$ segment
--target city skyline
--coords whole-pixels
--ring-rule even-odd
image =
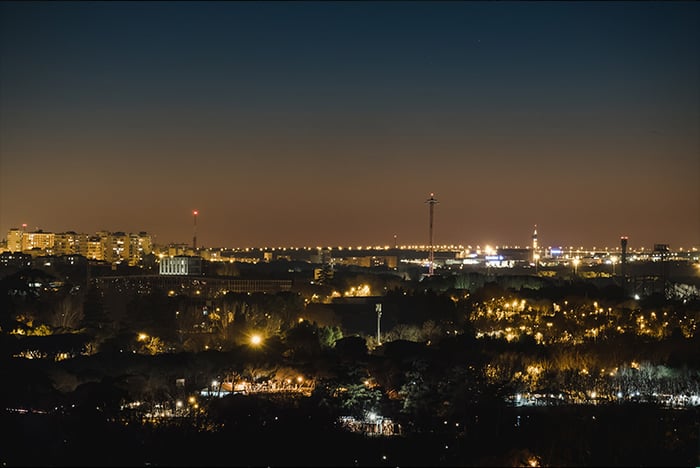
[[[161,247],[174,246],[183,247],[191,251],[198,250],[212,250],[225,249],[229,250],[282,249],[305,249],[328,248],[371,250],[376,249],[422,249],[430,251],[431,242],[405,243],[399,243],[396,237],[391,243],[373,242],[362,244],[283,244],[251,245],[202,245],[196,244],[196,235],[188,242],[179,242],[164,240],[160,240],[158,234],[142,230],[131,231],[119,230],[102,230],[89,232],[73,229],[58,231],[43,228],[39,226],[32,228],[24,223],[21,227],[12,227],[1,240],[8,243],[7,251],[25,251],[29,249],[18,249],[9,247],[9,237],[13,231],[21,236],[35,233],[62,235],[72,235],[92,237],[97,237],[114,234],[127,236],[134,235],[143,235],[148,237],[153,244]],[[634,244],[630,245],[628,236],[621,236],[616,243],[595,245],[586,245],[576,242],[564,242],[543,244],[535,240],[536,236],[531,236],[528,243],[517,242],[498,244],[483,242],[433,243],[435,249],[453,249],[462,248],[468,250],[487,252],[492,249],[500,248],[507,249],[531,249],[535,251],[545,253],[549,250],[580,253],[609,251],[613,253],[622,249],[621,245],[624,239],[625,248],[631,252],[654,251],[657,247],[667,249],[672,252],[696,252],[700,249],[697,245],[679,246],[673,246],[663,242],[656,242],[651,245]],[[20,238],[15,237],[12,242],[21,242]],[[3,250],[0,244],[0,253]],[[42,239],[40,243],[46,241]]]
[[[435,245],[529,245],[536,224],[541,246],[618,247],[620,236],[628,236],[631,249],[665,242],[674,249],[700,247],[700,5],[691,2],[9,2],[0,3],[0,234],[23,225],[54,232],[145,231],[156,236],[156,242],[193,244],[204,247],[423,245],[429,244],[429,212],[425,200],[435,193],[434,238]]]

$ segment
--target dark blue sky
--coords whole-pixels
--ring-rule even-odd
[[[620,235],[628,235],[631,248],[665,242],[676,248],[700,245],[700,4],[691,2],[0,2],[0,236],[23,223],[49,231],[148,230],[161,242],[191,242],[193,209],[198,209],[198,243],[205,246],[362,245],[409,244],[428,243],[428,207],[424,202],[433,191],[437,199],[434,235],[436,244],[528,245],[534,223],[538,225],[541,245],[618,246]]]

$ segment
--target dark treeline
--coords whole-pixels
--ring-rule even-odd
[[[456,433],[437,431],[382,438],[339,431],[314,399],[294,407],[282,406],[267,398],[261,399],[251,396],[223,397],[210,408],[211,418],[229,423],[217,431],[207,431],[187,422],[175,422],[159,427],[134,423],[126,425],[106,420],[102,414],[78,413],[63,416],[2,414],[2,426],[7,430],[1,453],[5,466],[395,466],[526,466],[534,460],[541,466],[696,466],[697,460],[698,410],[676,411],[645,405],[559,407],[555,408],[518,408],[483,405],[474,408],[462,432]]]
[[[443,277],[426,282],[400,281],[388,275],[344,275],[309,292],[231,293],[205,298],[155,289],[146,292],[78,286],[67,281],[46,290],[28,285],[52,280],[46,271],[22,271],[0,279],[3,307],[0,316],[0,362],[4,376],[1,393],[6,439],[0,450],[0,462],[8,466],[207,466],[517,466],[534,464],[556,466],[694,466],[700,463],[698,406],[672,409],[653,399],[659,394],[700,395],[700,340],[696,327],[700,305],[697,299],[680,300],[652,297],[633,302],[616,287],[599,288],[588,284],[542,283],[538,289],[524,287],[517,289],[486,281],[472,292]],[[199,392],[227,379],[266,385],[298,379],[311,383],[306,394],[258,393],[203,397]],[[374,303],[358,298],[357,303],[313,302],[311,295],[351,288],[361,282],[380,292],[385,321],[381,344],[374,334]],[[399,435],[380,437],[347,432],[338,421],[343,417],[365,418],[376,412],[400,427]],[[512,405],[513,394],[560,394],[579,403],[539,407]],[[349,332],[348,315],[368,313],[367,328]],[[258,347],[249,342],[252,332],[263,333],[266,340]],[[639,401],[613,398],[617,393],[639,393]],[[147,415],[168,409],[177,417],[154,418]],[[526,330],[509,339],[503,330]],[[177,414],[176,401],[183,401],[187,411]],[[536,329],[550,333],[537,339]]]

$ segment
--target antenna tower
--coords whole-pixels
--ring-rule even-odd
[[[435,204],[439,203],[434,197],[434,193],[430,193],[430,198],[425,202],[429,204],[429,242],[430,240],[429,249],[430,247],[429,256],[429,276],[433,276],[434,264],[434,256],[433,233],[434,209]]]
[[[193,214],[194,219],[193,238],[193,250],[197,251],[197,232],[196,234],[197,226],[197,221],[198,211],[194,209]]]
[[[532,237],[532,260],[535,265],[536,269],[539,261],[539,252],[537,226],[535,223],[534,227],[534,231]]]

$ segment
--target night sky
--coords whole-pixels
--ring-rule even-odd
[[[540,246],[616,247],[624,234],[631,249],[666,242],[672,249],[700,247],[700,3],[696,2],[249,2],[4,2],[0,2],[0,237],[21,224],[54,232],[147,231],[160,243],[193,241],[193,209],[198,209],[197,246],[218,247],[393,245],[429,243],[429,208],[425,201],[435,193],[434,242],[438,244],[529,246],[534,224],[538,225]]]

